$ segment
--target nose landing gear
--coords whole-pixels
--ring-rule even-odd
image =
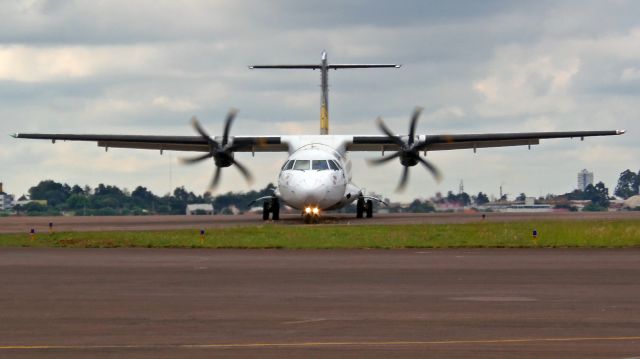
[[[304,223],[307,224],[311,224],[311,223],[315,224],[319,223],[320,213],[320,209],[317,207],[305,207],[304,211],[302,214],[304,219]]]

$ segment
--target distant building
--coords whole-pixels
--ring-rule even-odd
[[[497,202],[486,204],[478,209],[485,210],[490,210],[494,212],[519,213],[553,212],[554,210],[553,206],[546,204],[535,204],[535,197],[526,197],[523,203],[517,202]]]
[[[633,196],[624,201],[624,208],[627,209],[640,209],[640,195],[635,195],[637,196]]]
[[[14,205],[14,197],[4,192],[2,183],[0,183],[0,211],[4,211],[12,209]]]
[[[578,172],[577,179],[578,188],[580,191],[584,191],[588,185],[593,185],[593,172],[590,172],[585,169],[581,170],[583,171]]]
[[[194,215],[198,214],[213,215],[214,209],[212,204],[188,204],[186,208],[186,215]]]

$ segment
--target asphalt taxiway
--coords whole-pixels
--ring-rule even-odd
[[[70,249],[4,248],[0,252],[0,357],[251,357],[260,358],[339,357],[343,358],[434,357],[468,358],[499,357],[537,358],[542,357],[640,357],[640,250],[520,249],[424,250],[196,250],[162,249]]]

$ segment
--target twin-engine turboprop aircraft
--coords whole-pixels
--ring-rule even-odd
[[[417,108],[410,119],[409,132],[405,135],[395,135],[379,117],[378,126],[384,135],[329,135],[328,94],[328,74],[330,69],[387,68],[400,68],[395,64],[330,64],[327,60],[327,53],[323,52],[320,64],[286,65],[258,65],[248,67],[252,69],[306,69],[319,70],[321,75],[320,135],[248,136],[230,136],[230,129],[236,115],[236,110],[230,111],[226,119],[222,136],[211,137],[194,117],[192,124],[199,136],[171,136],[19,133],[12,136],[20,138],[74,141],[94,141],[101,147],[147,149],[159,150],[204,152],[204,154],[182,161],[190,163],[213,159],[216,168],[210,187],[215,188],[219,182],[222,168],[236,166],[248,182],[253,179],[248,169],[233,158],[235,152],[289,152],[289,157],[280,170],[277,187],[272,196],[256,199],[263,201],[263,220],[279,219],[280,207],[282,203],[301,211],[306,223],[317,221],[322,211],[338,209],[356,201],[358,218],[372,217],[373,200],[381,200],[365,195],[362,189],[352,183],[351,163],[347,152],[358,151],[372,151],[381,153],[382,157],[369,160],[373,164],[380,164],[397,159],[403,167],[398,189],[403,189],[407,184],[409,168],[421,164],[439,180],[441,175],[437,168],[422,156],[431,151],[482,148],[493,147],[538,145],[541,139],[620,135],[625,130],[512,133],[456,134],[415,134],[416,126],[421,109]]]

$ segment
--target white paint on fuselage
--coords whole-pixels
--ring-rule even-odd
[[[360,192],[359,188],[351,184],[351,164],[347,157],[343,146],[337,143],[327,144],[316,142],[309,143],[310,138],[304,138],[308,141],[290,141],[289,144],[292,151],[287,161],[309,160],[334,161],[340,166],[339,170],[315,170],[310,167],[304,170],[283,168],[279,174],[278,183],[278,194],[282,202],[296,209],[302,210],[307,207],[317,207],[321,210],[341,208],[356,199]],[[328,137],[318,135],[324,139]]]

